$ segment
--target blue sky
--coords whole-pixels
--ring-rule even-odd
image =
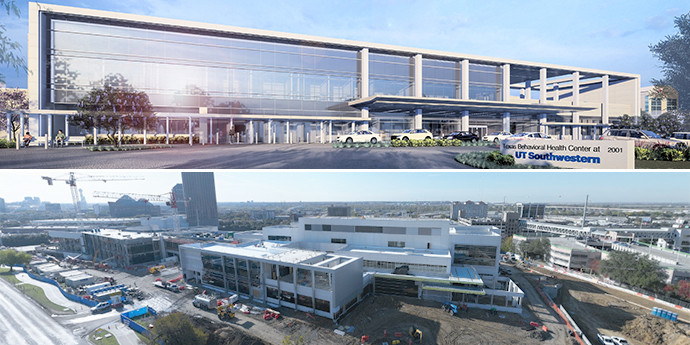
[[[389,0],[359,1],[271,1],[197,0],[193,1],[137,0],[105,1],[101,0],[46,1],[46,3],[88,8],[278,31],[479,55],[640,74],[642,78],[642,86],[650,86],[650,79],[662,77],[658,62],[649,51],[648,46],[658,42],[666,36],[677,32],[673,22],[674,17],[690,11],[690,3],[686,0],[647,1],[599,0],[554,1],[536,0],[435,1]],[[26,47],[28,1],[16,0],[17,5],[23,10],[21,19],[0,14],[1,20],[6,24],[8,36]],[[0,72],[6,76],[8,86],[25,88],[27,83],[26,74],[16,75],[15,71],[0,66]]]
[[[215,171],[217,199],[222,202],[243,202],[251,200],[256,202],[307,201],[349,202],[354,201],[467,201],[503,202],[504,196],[507,203],[522,202],[583,202],[588,194],[590,202],[649,203],[681,203],[690,204],[690,171],[579,172],[575,171],[554,172],[550,171],[509,172],[489,171],[468,172],[436,171],[345,171],[226,171]],[[143,181],[81,182],[76,183],[90,203],[106,203],[109,199],[97,199],[92,197],[93,191],[127,192],[158,195],[169,192],[173,185],[181,182],[180,171],[158,170],[79,170],[77,176],[91,175],[106,176],[143,176]],[[25,196],[37,196],[43,200],[58,203],[71,203],[70,188],[63,182],[57,182],[51,187],[40,176],[67,177],[69,170],[4,170],[0,185],[0,196],[8,202],[20,201]]]

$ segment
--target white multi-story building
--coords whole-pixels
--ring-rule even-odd
[[[302,217],[295,224],[263,228],[260,240],[249,236],[244,243],[232,245],[205,244],[180,245],[181,264],[187,279],[195,278],[205,287],[225,292],[238,291],[246,297],[304,310],[312,310],[319,315],[336,318],[369,292],[390,294],[443,301],[458,301],[470,307],[516,312],[521,312],[521,300],[524,294],[512,281],[498,275],[499,254],[501,237],[498,228],[487,226],[461,226],[446,220],[390,219],[335,217]],[[320,292],[316,281],[329,281],[330,293]],[[322,262],[339,262],[334,267],[320,267]],[[246,266],[241,273],[234,273],[240,267]],[[288,295],[296,291],[298,297]],[[232,267],[227,266],[232,260]]]
[[[588,247],[584,244],[579,242],[574,238],[566,238],[557,237],[549,239],[551,244],[549,261],[554,265],[567,268],[580,270],[585,268],[589,268],[589,264],[594,260],[601,260],[602,255],[601,251]]]

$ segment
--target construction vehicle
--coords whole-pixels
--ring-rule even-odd
[[[222,304],[222,305],[216,307],[218,318],[221,320],[228,320],[234,317],[238,309],[232,304]]]
[[[193,305],[198,308],[202,309],[207,310],[215,308],[218,304],[216,297],[212,295],[200,294],[201,295],[196,295],[193,301]]]
[[[422,331],[418,329],[419,328],[415,325],[414,325],[409,328],[409,335],[414,339],[419,339],[420,344],[422,341]]]
[[[108,301],[104,301],[106,302],[101,302],[99,303],[95,306],[91,308],[91,312],[94,313],[102,312],[107,310],[111,308],[111,303]]]
[[[457,315],[458,311],[458,306],[453,303],[449,302],[445,302],[442,306],[442,309],[452,315]]]
[[[164,269],[165,267],[165,265],[157,265],[159,266],[154,266],[150,268],[149,267],[149,272],[152,274],[160,273],[161,269]]]
[[[156,281],[152,284],[156,287],[166,289],[173,292],[179,292],[180,289],[179,288],[176,284],[165,281]]]

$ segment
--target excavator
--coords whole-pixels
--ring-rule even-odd
[[[409,328],[409,334],[412,338],[417,339],[419,339],[420,344],[422,341],[422,331],[418,329],[416,325],[414,325]]]

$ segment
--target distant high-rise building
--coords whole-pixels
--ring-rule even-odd
[[[327,215],[330,216],[348,217],[351,215],[352,209],[350,206],[329,206],[327,211]]]
[[[172,188],[172,192],[176,201],[178,210],[178,214],[185,214],[186,212],[186,206],[185,202],[183,184],[179,183]]]
[[[481,201],[476,203],[471,201],[468,201],[463,203],[459,202],[453,203],[451,207],[451,219],[456,220],[459,218],[483,218],[487,217],[488,213],[488,205]]]
[[[184,197],[187,202],[186,209],[187,221],[190,226],[219,226],[218,215],[214,176],[212,172],[181,172]]]
[[[2,198],[0,198],[0,212],[6,212],[5,203],[4,199]]]
[[[522,204],[518,203],[518,212],[521,218],[528,218],[543,219],[546,204],[534,204],[530,203],[526,204]]]

